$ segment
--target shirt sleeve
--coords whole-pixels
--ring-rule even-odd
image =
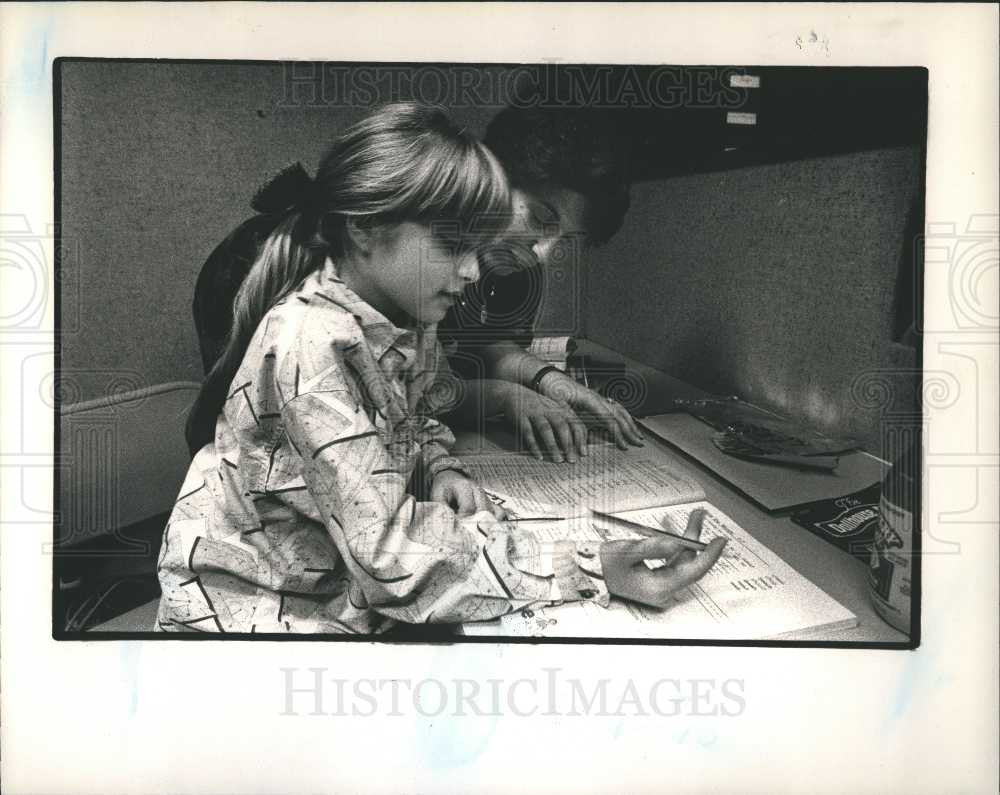
[[[432,483],[437,474],[447,469],[469,474],[460,459],[450,454],[456,440],[451,429],[436,418],[450,411],[461,397],[464,384],[452,371],[435,336],[430,345],[431,366],[434,374],[417,406],[417,429],[415,437],[420,446],[422,462],[428,483]]]
[[[394,619],[411,623],[486,620],[535,604],[541,606],[562,601],[588,600],[606,606],[610,598],[598,572],[591,567],[589,574],[581,565],[593,564],[594,550],[580,550],[571,542],[543,542],[529,532],[511,529],[484,511],[461,521],[445,504],[418,501],[406,492],[406,473],[395,468],[372,423],[348,390],[336,389],[301,393],[286,403],[280,412],[289,440],[304,461],[303,477],[323,522],[367,601],[366,606]]]

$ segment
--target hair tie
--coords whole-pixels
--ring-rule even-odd
[[[307,212],[314,209],[319,203],[319,192],[317,183],[305,170],[300,163],[295,163],[279,172],[257,191],[251,202],[251,208],[261,214],[276,215],[292,211]]]

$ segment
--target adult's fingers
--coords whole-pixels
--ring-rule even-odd
[[[575,441],[571,425],[566,414],[553,414],[548,416],[549,424],[553,429],[566,460],[571,463],[575,463],[577,456],[577,451],[575,447]]]
[[[575,444],[580,456],[587,456],[588,432],[587,426],[571,407],[567,404],[566,408],[569,413],[567,420],[570,426]]]
[[[620,427],[613,408],[614,404],[606,399],[601,408],[599,420],[605,427],[608,431],[617,447],[623,450],[628,449],[629,445]]]
[[[543,457],[540,447],[534,433],[530,417],[526,413],[522,413],[515,424],[522,438],[531,454],[537,459],[541,460]]]
[[[530,418],[537,437],[545,448],[550,456],[555,462],[560,463],[563,461],[562,453],[556,441],[556,438],[547,418],[543,415],[535,415]]]
[[[625,407],[617,403],[612,403],[612,410],[619,428],[628,442],[637,446],[644,446],[644,438],[642,433],[634,419]]]
[[[583,457],[587,455],[588,428],[586,424],[568,400],[551,398],[559,408],[548,412],[547,416],[554,427],[558,424],[558,431],[563,448],[568,460],[574,461],[569,457],[570,453]],[[562,431],[563,426],[571,435],[567,438]]]

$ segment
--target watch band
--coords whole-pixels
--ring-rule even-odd
[[[558,367],[547,365],[538,370],[532,379],[529,385],[533,391],[539,392],[540,383],[544,376],[553,371],[560,372]]]

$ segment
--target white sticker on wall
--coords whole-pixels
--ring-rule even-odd
[[[760,77],[755,75],[745,75],[735,74],[730,76],[730,86],[736,88],[760,88]]]

